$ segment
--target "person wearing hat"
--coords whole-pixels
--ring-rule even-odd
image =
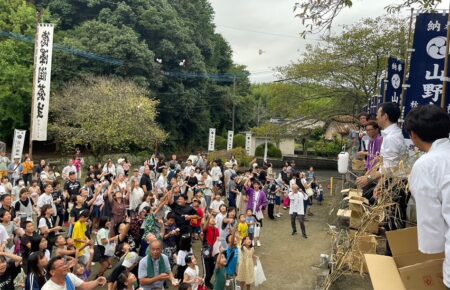
[[[123,158],[119,158],[117,162],[116,171],[116,176],[119,176],[121,174],[125,175],[125,169],[124,171],[123,165],[125,161],[125,159]]]

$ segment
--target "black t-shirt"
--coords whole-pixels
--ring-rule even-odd
[[[152,185],[151,181],[150,176],[149,176],[145,174],[143,174],[140,181],[140,185],[143,189],[143,185],[145,185],[147,189],[147,190],[149,193],[152,189]]]
[[[0,275],[0,289],[15,289],[14,284],[14,279],[17,277],[21,270],[21,267],[16,266],[15,262],[14,261],[11,261],[7,262],[7,267],[5,273],[2,275]]]
[[[67,181],[66,181],[64,186],[64,190],[68,192],[70,197],[72,198],[80,193],[79,192],[81,185],[78,181],[73,182],[69,180]]]
[[[188,185],[192,187],[198,184],[198,182],[197,177],[193,176],[190,176],[186,178],[187,182]]]
[[[185,220],[185,215],[197,215],[197,211],[195,209],[188,205],[183,206],[183,207],[174,202],[170,207],[171,207],[172,211],[174,214],[176,224],[180,229],[181,233],[185,233],[189,231],[190,225],[190,220],[188,221]]]
[[[39,249],[39,244],[41,236],[39,234],[35,233],[34,232],[32,236],[24,235],[21,239],[21,251],[22,257],[28,257],[32,252],[40,250]],[[26,244],[31,243],[31,248],[28,248]]]
[[[78,221],[81,211],[86,210],[87,208],[85,204],[83,204],[81,208],[77,208],[75,205],[70,213],[71,216],[75,218],[74,219],[75,222]]]

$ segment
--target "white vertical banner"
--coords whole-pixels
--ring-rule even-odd
[[[215,145],[215,141],[216,129],[214,128],[210,128],[209,131],[209,136],[208,147],[208,151],[214,151]]]
[[[228,132],[227,145],[227,151],[228,151],[232,150],[233,146],[233,143],[234,131],[229,130]]]
[[[52,58],[53,36],[54,28],[52,24],[39,24],[37,28],[37,37],[35,45],[34,62],[35,66],[33,88],[33,98],[31,138],[32,140],[43,141],[47,141],[47,129],[50,92],[51,62]]]
[[[26,132],[26,130],[19,130],[15,129],[14,132],[14,137],[11,155],[11,160],[18,157],[19,158],[23,157],[22,156],[25,138]]]
[[[265,141],[264,153],[264,157],[263,158],[265,164],[267,161],[268,146],[267,135]]]
[[[250,155],[251,146],[251,142],[252,134],[250,133],[246,133],[245,144],[245,148],[247,155]]]

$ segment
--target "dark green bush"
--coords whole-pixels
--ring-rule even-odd
[[[281,150],[271,143],[268,143],[268,146],[267,157],[274,158],[281,158],[282,156]],[[255,155],[261,157],[265,156],[264,155],[264,152],[265,144],[260,144],[262,145],[257,146],[255,150]]]
[[[234,136],[233,141],[233,148],[235,148],[240,147],[245,149],[245,136],[241,134],[238,134]]]

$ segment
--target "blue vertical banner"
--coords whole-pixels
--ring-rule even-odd
[[[400,98],[402,91],[403,79],[405,67],[405,62],[393,57],[389,57],[388,60],[387,78],[386,87],[385,98],[386,102],[393,102],[398,103],[400,102]]]
[[[377,112],[378,100],[379,97],[375,95],[370,98],[370,111],[369,115],[374,116],[375,116]]]
[[[402,119],[404,119],[410,110],[420,105],[431,104],[440,106],[441,102],[444,76],[444,67],[447,37],[447,24],[448,14],[428,13],[418,14],[416,18],[413,47],[413,51],[411,57],[411,63],[408,82],[409,86],[407,90],[402,111]],[[447,102],[446,109],[450,114],[449,98],[447,93]]]

